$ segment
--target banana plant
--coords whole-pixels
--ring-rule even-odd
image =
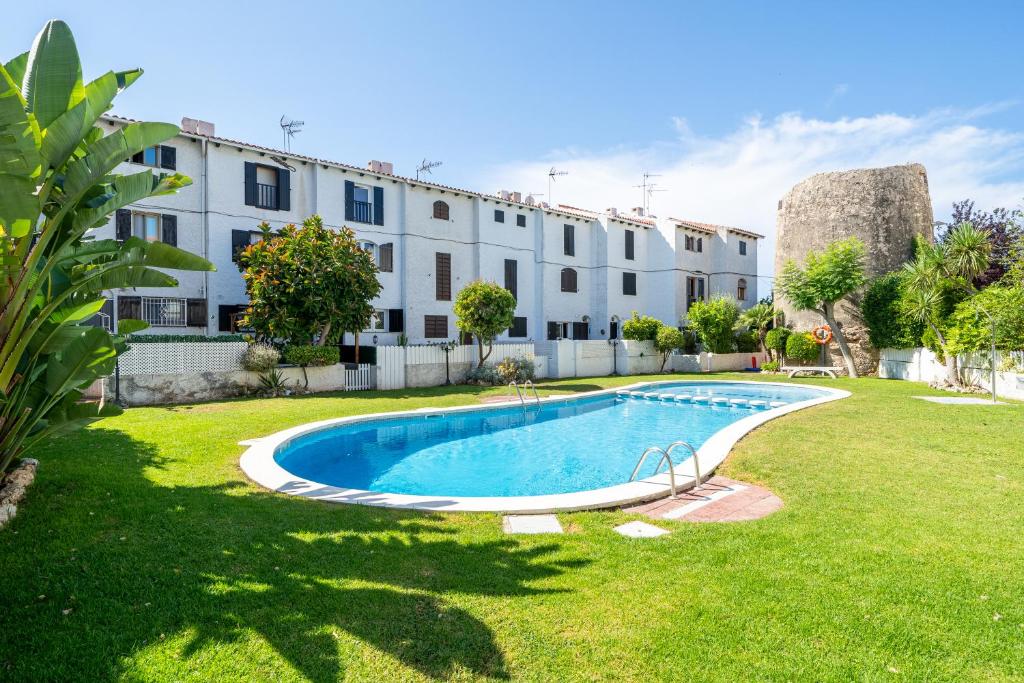
[[[33,443],[117,411],[116,406],[82,402],[83,391],[93,382],[112,373],[117,356],[126,349],[124,336],[147,326],[141,321],[119,320],[117,336],[86,323],[105,303],[104,291],[126,287],[175,287],[178,281],[160,269],[215,270],[207,260],[168,245],[130,238],[125,241],[94,239],[89,231],[105,225],[115,210],[149,197],[173,193],[192,182],[185,175],[144,172],[125,175],[114,173],[116,166],[131,156],[178,134],[178,127],[163,123],[132,123],[106,136],[96,123],[111,107],[115,96],[138,79],[143,70],[109,71],[86,85],[73,35],[64,21],[47,22],[29,50],[0,66],[0,357],[0,475]]]

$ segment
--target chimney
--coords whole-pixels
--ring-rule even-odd
[[[181,121],[181,130],[186,133],[208,137],[213,137],[215,134],[215,127],[213,123],[201,120],[183,117]]]
[[[633,207],[631,210],[633,214],[637,216],[642,217],[644,216],[644,208],[642,207]]]
[[[550,206],[548,202],[542,200],[539,204],[540,208],[545,209],[549,209]]]
[[[515,191],[511,193],[512,200],[517,203],[522,203],[522,197],[521,192]]]
[[[510,192],[506,190],[501,189],[496,192],[496,195],[503,200],[510,200]]]
[[[618,209],[614,207],[610,207],[606,209],[606,212],[609,216],[613,217],[617,217],[618,215]]]
[[[390,175],[393,175],[393,164],[390,162],[375,160],[368,161],[367,167],[371,172]]]

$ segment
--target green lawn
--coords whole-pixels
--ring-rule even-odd
[[[1004,680],[1024,677],[1024,406],[972,407],[932,405],[909,397],[932,392],[921,384],[865,380],[803,380],[849,389],[854,396],[775,420],[742,440],[721,471],[768,486],[785,500],[783,510],[761,521],[729,524],[660,523],[673,532],[659,539],[626,540],[611,529],[632,516],[619,512],[561,514],[565,536],[504,537],[498,515],[422,514],[316,502],[267,492],[249,483],[238,470],[239,441],[316,419],[360,413],[475,402],[485,389],[462,387],[230,402],[133,410],[55,443],[39,453],[40,473],[14,523],[0,532],[0,680],[399,680],[491,678],[525,680]],[[561,381],[547,385],[567,392],[630,383],[634,378]]]

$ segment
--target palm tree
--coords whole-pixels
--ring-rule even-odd
[[[777,312],[773,305],[768,303],[759,303],[742,312],[739,319],[740,324],[756,334],[758,339],[761,350],[767,353],[765,345],[765,337],[768,331],[773,324],[777,316]]]
[[[954,386],[961,386],[956,354],[949,352],[948,341],[942,329],[942,322],[951,312],[957,301],[974,295],[977,291],[972,282],[978,275],[986,270],[991,249],[987,231],[975,228],[969,221],[958,225],[950,231],[942,242],[933,245],[919,238],[916,245],[915,259],[905,265],[911,313],[929,327],[942,351],[947,371],[947,381]]]

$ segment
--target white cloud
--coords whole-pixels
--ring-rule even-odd
[[[636,207],[641,201],[641,190],[636,188],[644,171],[661,174],[652,180],[668,191],[653,194],[653,213],[748,228],[769,236],[759,252],[761,274],[770,275],[773,270],[775,221],[777,201],[796,183],[817,172],[920,162],[926,166],[936,220],[947,218],[952,202],[969,197],[983,208],[1020,206],[1024,198],[1024,134],[979,126],[977,120],[1003,105],[970,111],[938,110],[919,116],[880,114],[868,117],[820,120],[789,112],[768,121],[754,115],[732,132],[721,137],[699,137],[682,117],[673,120],[678,139],[654,143],[643,149],[619,148],[601,151],[557,150],[538,160],[514,163],[491,169],[482,186],[535,190],[546,185],[547,170],[553,165],[570,172],[553,186],[553,202],[595,209]]]

